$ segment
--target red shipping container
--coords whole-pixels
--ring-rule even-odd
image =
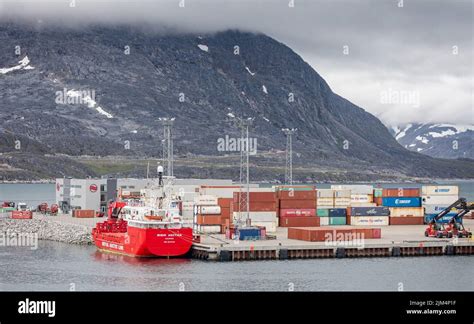
[[[280,200],[289,200],[293,199],[300,200],[316,200],[317,198],[316,194],[316,190],[311,190],[313,191],[279,191],[278,195]]]
[[[424,217],[390,217],[389,220],[389,224],[392,225],[423,225],[424,223]]]
[[[322,228],[288,228],[288,238],[291,239],[318,242],[331,241],[335,241],[340,240],[341,236],[345,240],[349,235],[353,238],[376,239],[381,238],[381,228],[353,228],[326,227]]]
[[[222,216],[216,215],[198,215],[197,218],[197,224],[202,225],[221,225],[222,222],[221,217]]]
[[[32,211],[12,211],[11,214],[11,218],[14,219],[32,219],[33,214]]]
[[[280,200],[280,209],[316,209],[316,200]]]
[[[95,216],[95,211],[93,210],[85,210],[75,209],[77,210],[73,210],[73,217],[80,218],[94,218]]]
[[[382,194],[383,197],[419,197],[420,195],[420,190],[416,188],[385,188],[387,189],[383,189]]]
[[[373,198],[374,204],[375,202],[377,206],[382,206],[382,197],[375,197]]]
[[[218,198],[218,205],[222,208],[230,208],[230,206],[233,201],[233,199],[231,198]]]
[[[279,216],[282,217],[298,217],[303,216],[307,217],[312,216],[316,216],[316,209],[280,209]]]
[[[296,217],[293,216],[289,217],[280,217],[279,220],[279,226],[282,227],[315,227],[320,226],[320,221],[319,217]]]
[[[220,215],[222,218],[229,219],[231,214],[230,213],[230,208],[222,208],[221,206],[221,213]]]
[[[249,194],[250,202],[276,202],[277,199],[276,192],[250,192]],[[233,199],[233,203],[238,203],[241,192],[234,192]],[[247,193],[241,193],[245,195]]]

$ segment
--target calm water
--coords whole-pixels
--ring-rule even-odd
[[[73,283],[77,291],[98,290],[164,290],[177,291],[181,287],[187,290],[243,291],[258,290],[273,290],[286,291],[291,286],[296,291],[325,291],[338,290],[361,291],[398,290],[399,284],[403,285],[404,290],[473,291],[472,269],[474,268],[474,258],[470,256],[442,257],[355,259],[325,260],[271,261],[218,263],[187,259],[164,260],[158,259],[144,260],[99,253],[93,246],[77,246],[54,242],[41,241],[37,250],[25,248],[0,247],[0,290],[69,290]],[[43,201],[50,203],[54,202],[54,184],[0,184],[0,200],[23,201],[33,206]],[[474,182],[456,182],[460,187],[461,195],[474,201]],[[415,183],[406,187],[419,187]],[[447,280],[453,276],[456,280]],[[323,188],[328,186],[318,185]]]
[[[96,251],[94,247],[80,247],[60,243],[43,241],[37,250],[30,250],[26,248],[0,248],[0,290],[68,290],[73,283],[77,291],[102,290],[139,290],[178,291],[180,286],[189,291],[201,290],[210,291],[287,291],[290,285],[297,291],[327,291],[338,290],[361,291],[396,291],[400,282],[405,290],[473,291],[472,270],[474,266],[474,258],[465,256],[443,257],[360,259],[272,261],[240,262],[220,263],[186,259],[165,260],[157,259],[144,260],[105,254]]]

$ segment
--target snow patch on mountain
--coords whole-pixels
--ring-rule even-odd
[[[209,49],[207,45],[199,44],[197,45],[202,51],[209,52]]]
[[[414,124],[390,126],[388,126],[395,138],[401,145],[410,150],[423,153],[434,157],[447,158],[474,158],[474,154],[470,149],[474,144],[474,125],[434,124]]]
[[[13,71],[20,70],[29,70],[34,69],[34,67],[30,65],[29,66],[30,61],[27,55],[21,60],[17,62],[20,64],[13,67],[7,68],[0,68],[0,74],[5,74],[9,73]]]
[[[412,124],[408,124],[402,131],[399,131],[399,133],[396,133],[396,140],[398,140],[405,136],[407,131],[412,127]]]
[[[257,73],[252,72],[248,67],[245,67],[245,68],[248,72],[248,73],[253,76]]]
[[[98,103],[89,96],[84,96],[83,95],[82,92],[74,90],[69,90],[67,93],[68,96],[73,97],[79,97],[83,96],[81,100],[88,105],[89,108],[93,108],[94,109],[99,113],[107,117],[108,118],[113,118],[113,115],[106,111],[101,107],[97,104]]]

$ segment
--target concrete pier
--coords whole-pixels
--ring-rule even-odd
[[[287,239],[287,228],[278,228],[275,240],[242,241],[230,240],[225,239],[224,235],[214,234],[210,236],[203,236],[200,244],[193,244],[192,254],[193,258],[204,260],[227,261],[260,260],[280,260],[326,258],[390,257],[452,255],[474,255],[474,239],[462,238],[443,239],[424,237],[424,231],[427,225],[401,225],[397,226],[376,226],[382,228],[382,239],[364,239],[363,244],[353,245],[351,241],[334,243],[320,242],[310,242]],[[464,226],[471,231],[474,230],[474,220],[465,219]]]

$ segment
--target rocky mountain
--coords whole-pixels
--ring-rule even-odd
[[[437,158],[444,158],[448,159],[465,158],[474,159],[474,125],[468,125],[437,124],[431,123],[423,124],[419,123],[412,123],[407,125],[391,127],[391,132],[398,142],[407,149]]]
[[[84,165],[70,168],[52,161],[53,168],[47,168],[47,159],[70,157],[72,165],[80,164],[77,157],[86,155],[95,157],[120,156],[130,159],[161,157],[163,130],[158,119],[162,117],[176,117],[173,131],[175,157],[192,161],[193,157],[204,156],[219,158],[237,153],[230,148],[223,152],[217,144],[224,138],[238,138],[241,132],[234,121],[239,117],[255,117],[249,135],[257,141],[258,154],[254,161],[256,167],[282,165],[285,138],[281,128],[298,127],[298,132],[294,141],[295,167],[340,172],[369,173],[383,175],[403,175],[413,177],[473,177],[474,163],[470,160],[447,161],[433,158],[407,150],[396,141],[387,129],[377,118],[336,94],[316,71],[287,46],[263,34],[229,31],[206,35],[151,33],[143,28],[124,26],[108,27],[98,26],[76,29],[43,25],[31,26],[3,22],[0,28],[0,139],[9,138],[0,142],[0,161],[4,166],[0,173],[4,180],[26,175],[20,170],[28,171],[28,177],[44,175],[43,171],[36,171],[34,166],[41,162],[43,170],[50,170],[48,176],[71,174],[94,175],[97,170]],[[31,156],[29,164],[24,164],[13,158],[19,154]],[[236,168],[235,164],[225,164],[222,168]],[[205,167],[213,169],[212,161]]]

